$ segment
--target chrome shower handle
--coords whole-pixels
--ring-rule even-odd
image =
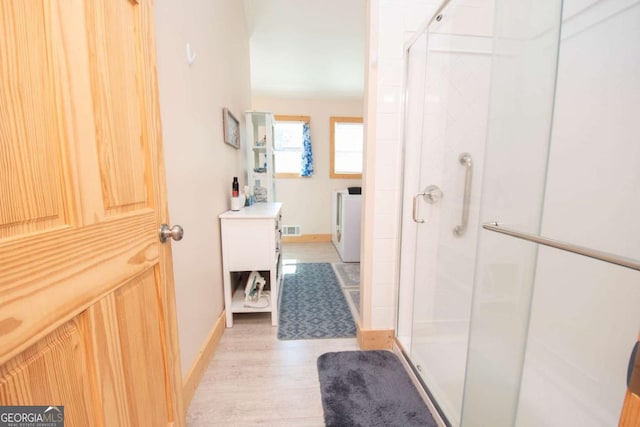
[[[413,197],[413,201],[412,218],[414,222],[419,223],[425,223],[425,219],[418,219],[418,205],[417,201],[418,197],[422,196],[427,203],[432,204],[438,203],[443,196],[442,190],[438,186],[434,185],[430,185],[421,193],[415,194]]]
[[[463,200],[463,205],[461,223],[453,229],[453,234],[458,237],[461,237],[465,232],[467,227],[468,221],[472,180],[473,164],[471,155],[466,152],[460,154],[458,159],[460,163],[465,169],[465,182]]]
[[[413,221],[417,223],[423,223],[426,221],[423,219],[419,219],[417,218],[418,212],[418,206],[417,201],[418,197],[423,196],[423,193],[418,193],[413,196],[413,200],[412,217]]]

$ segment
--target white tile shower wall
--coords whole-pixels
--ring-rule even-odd
[[[435,11],[441,2],[442,1],[414,1],[408,0],[403,2],[402,6],[404,18],[404,32],[414,32],[419,30],[424,25],[426,21]]]
[[[401,86],[397,85],[383,84],[378,84],[378,103],[377,107],[379,113],[391,113],[395,114],[399,112],[401,108]]]
[[[400,123],[400,119],[397,113],[376,113],[376,141],[381,140],[394,141],[399,138],[399,133],[401,129]]]
[[[374,281],[371,298],[372,304],[370,329],[393,329],[395,322],[396,300],[388,297],[390,290],[394,295],[397,284],[396,274],[388,275],[388,270],[397,271],[398,257],[400,211],[399,206],[401,190],[401,113],[402,105],[403,53],[405,41],[435,10],[439,2],[434,1],[396,0],[381,0],[377,3],[378,9],[373,11],[377,16],[378,23],[377,48],[375,52],[375,63],[369,66],[377,68],[376,129],[375,196],[374,211],[369,213],[374,215],[374,227],[373,231],[374,255],[371,276]]]
[[[492,33],[493,7],[486,7],[488,2],[481,0],[475,0],[466,5],[459,1],[454,1],[452,5],[448,7],[445,13],[445,19],[442,20],[442,26],[436,31],[446,33],[452,33],[462,35],[482,36],[491,37]]]
[[[395,212],[388,214],[381,214],[380,212],[376,212],[374,220],[374,226],[378,233],[377,237],[381,239],[387,238],[391,239],[396,237],[397,230],[395,225],[397,213]]]
[[[375,185],[377,190],[396,190],[398,189],[400,177],[398,173],[398,164],[400,160],[400,154],[397,146],[397,142],[393,140],[382,140],[378,139],[377,144],[376,172]]]
[[[393,87],[401,87],[403,78],[402,75],[402,59],[392,59],[390,60],[380,60],[378,63],[378,84],[382,86]]]

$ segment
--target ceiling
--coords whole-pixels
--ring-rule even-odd
[[[250,39],[251,79],[253,96],[347,98],[359,98],[363,97],[364,81],[365,25],[365,0],[244,0],[245,12]]]

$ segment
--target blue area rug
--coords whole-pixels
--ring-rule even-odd
[[[330,263],[303,263],[285,266],[285,273],[280,302],[279,313],[278,339],[285,340],[356,337],[356,327],[351,313]]]

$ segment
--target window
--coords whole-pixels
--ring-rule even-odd
[[[364,137],[363,120],[361,117],[330,117],[330,178],[360,179],[362,174]]]
[[[274,127],[274,164],[276,177],[300,177],[302,153],[303,149],[303,125],[310,122],[310,116],[288,116],[276,115]]]

